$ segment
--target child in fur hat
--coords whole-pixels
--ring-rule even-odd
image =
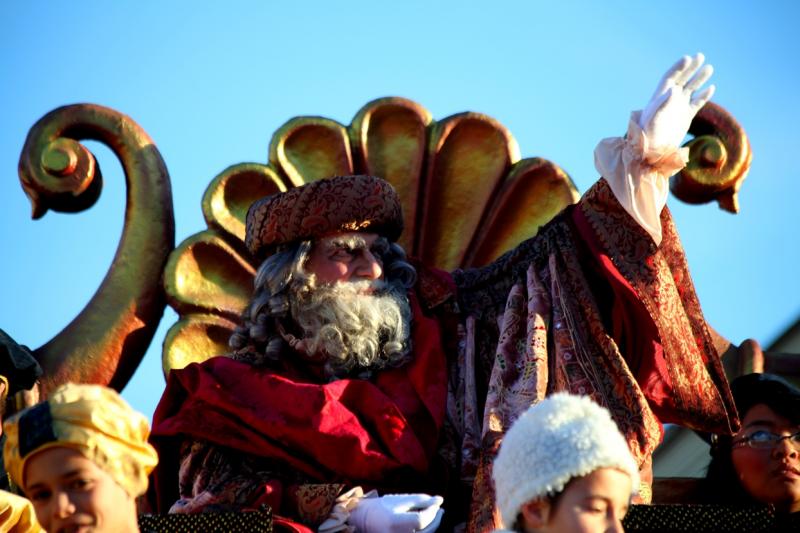
[[[512,426],[506,435],[494,463],[493,474],[496,491],[496,502],[504,527],[514,531],[552,533],[563,532],[606,532],[623,531],[621,521],[626,513],[632,496],[636,494],[639,484],[638,468],[623,437],[606,409],[596,404],[588,397],[557,393],[530,407]]]

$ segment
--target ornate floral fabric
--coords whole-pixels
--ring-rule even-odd
[[[643,230],[637,225],[625,224],[623,214],[613,208],[613,196],[602,180],[580,205],[580,211],[589,222],[599,244],[618,271],[627,281],[655,324],[660,342],[663,348],[663,357],[673,401],[672,408],[676,421],[690,428],[713,433],[730,434],[738,430],[738,421],[734,404],[722,366],[703,317],[674,224],[668,209],[664,209],[661,214],[663,241],[658,248],[642,239]]]
[[[663,212],[664,238],[657,248],[647,233],[620,207],[604,180],[600,180],[577,204],[561,213],[535,236],[485,268],[454,272],[459,304],[466,323],[459,346],[459,378],[450,398],[458,408],[448,407],[463,428],[462,478],[474,480],[468,531],[487,531],[499,524],[494,515],[491,464],[505,431],[528,406],[556,390],[588,395],[610,410],[641,467],[644,482],[652,481],[651,454],[662,438],[661,421],[669,421],[708,431],[733,431],[738,422],[717,354],[709,338],[668,211]],[[477,395],[461,383],[476,383]],[[474,411],[483,414],[479,424],[475,420]],[[482,392],[479,383],[489,384]],[[486,398],[482,412],[480,398]]]

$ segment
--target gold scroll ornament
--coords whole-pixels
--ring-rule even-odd
[[[44,397],[48,391],[67,381],[108,385],[120,391],[130,378],[148,347],[165,308],[165,300],[160,284],[161,272],[174,243],[174,223],[170,182],[165,164],[152,140],[139,125],[127,116],[106,107],[88,104],[79,104],[58,108],[41,118],[30,130],[20,157],[19,175],[22,186],[32,204],[33,218],[38,219],[49,210],[71,212],[89,209],[99,197],[102,180],[94,155],[79,142],[84,139],[97,140],[110,147],[122,164],[127,184],[127,200],[123,232],[113,261],[97,292],[77,317],[51,340],[33,352],[44,370],[41,386]]]

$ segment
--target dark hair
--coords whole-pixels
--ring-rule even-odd
[[[743,420],[751,408],[759,404],[765,404],[778,415],[787,419],[793,424],[800,425],[800,389],[776,375],[755,373],[738,377],[731,382],[731,389],[739,416]],[[737,504],[758,504],[757,500],[742,487],[732,462],[731,454],[733,437],[726,435],[714,435],[712,438],[711,453],[712,458],[709,464],[706,477],[707,493],[709,500],[716,503]]]

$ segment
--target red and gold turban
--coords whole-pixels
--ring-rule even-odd
[[[263,198],[255,202],[248,211],[246,222],[246,244],[251,253],[262,258],[272,253],[278,245],[300,240],[314,239],[335,233],[355,231],[377,233],[394,242],[402,232],[403,224],[400,201],[394,189],[387,181],[373,176],[357,175],[318,180],[290,190]]]

